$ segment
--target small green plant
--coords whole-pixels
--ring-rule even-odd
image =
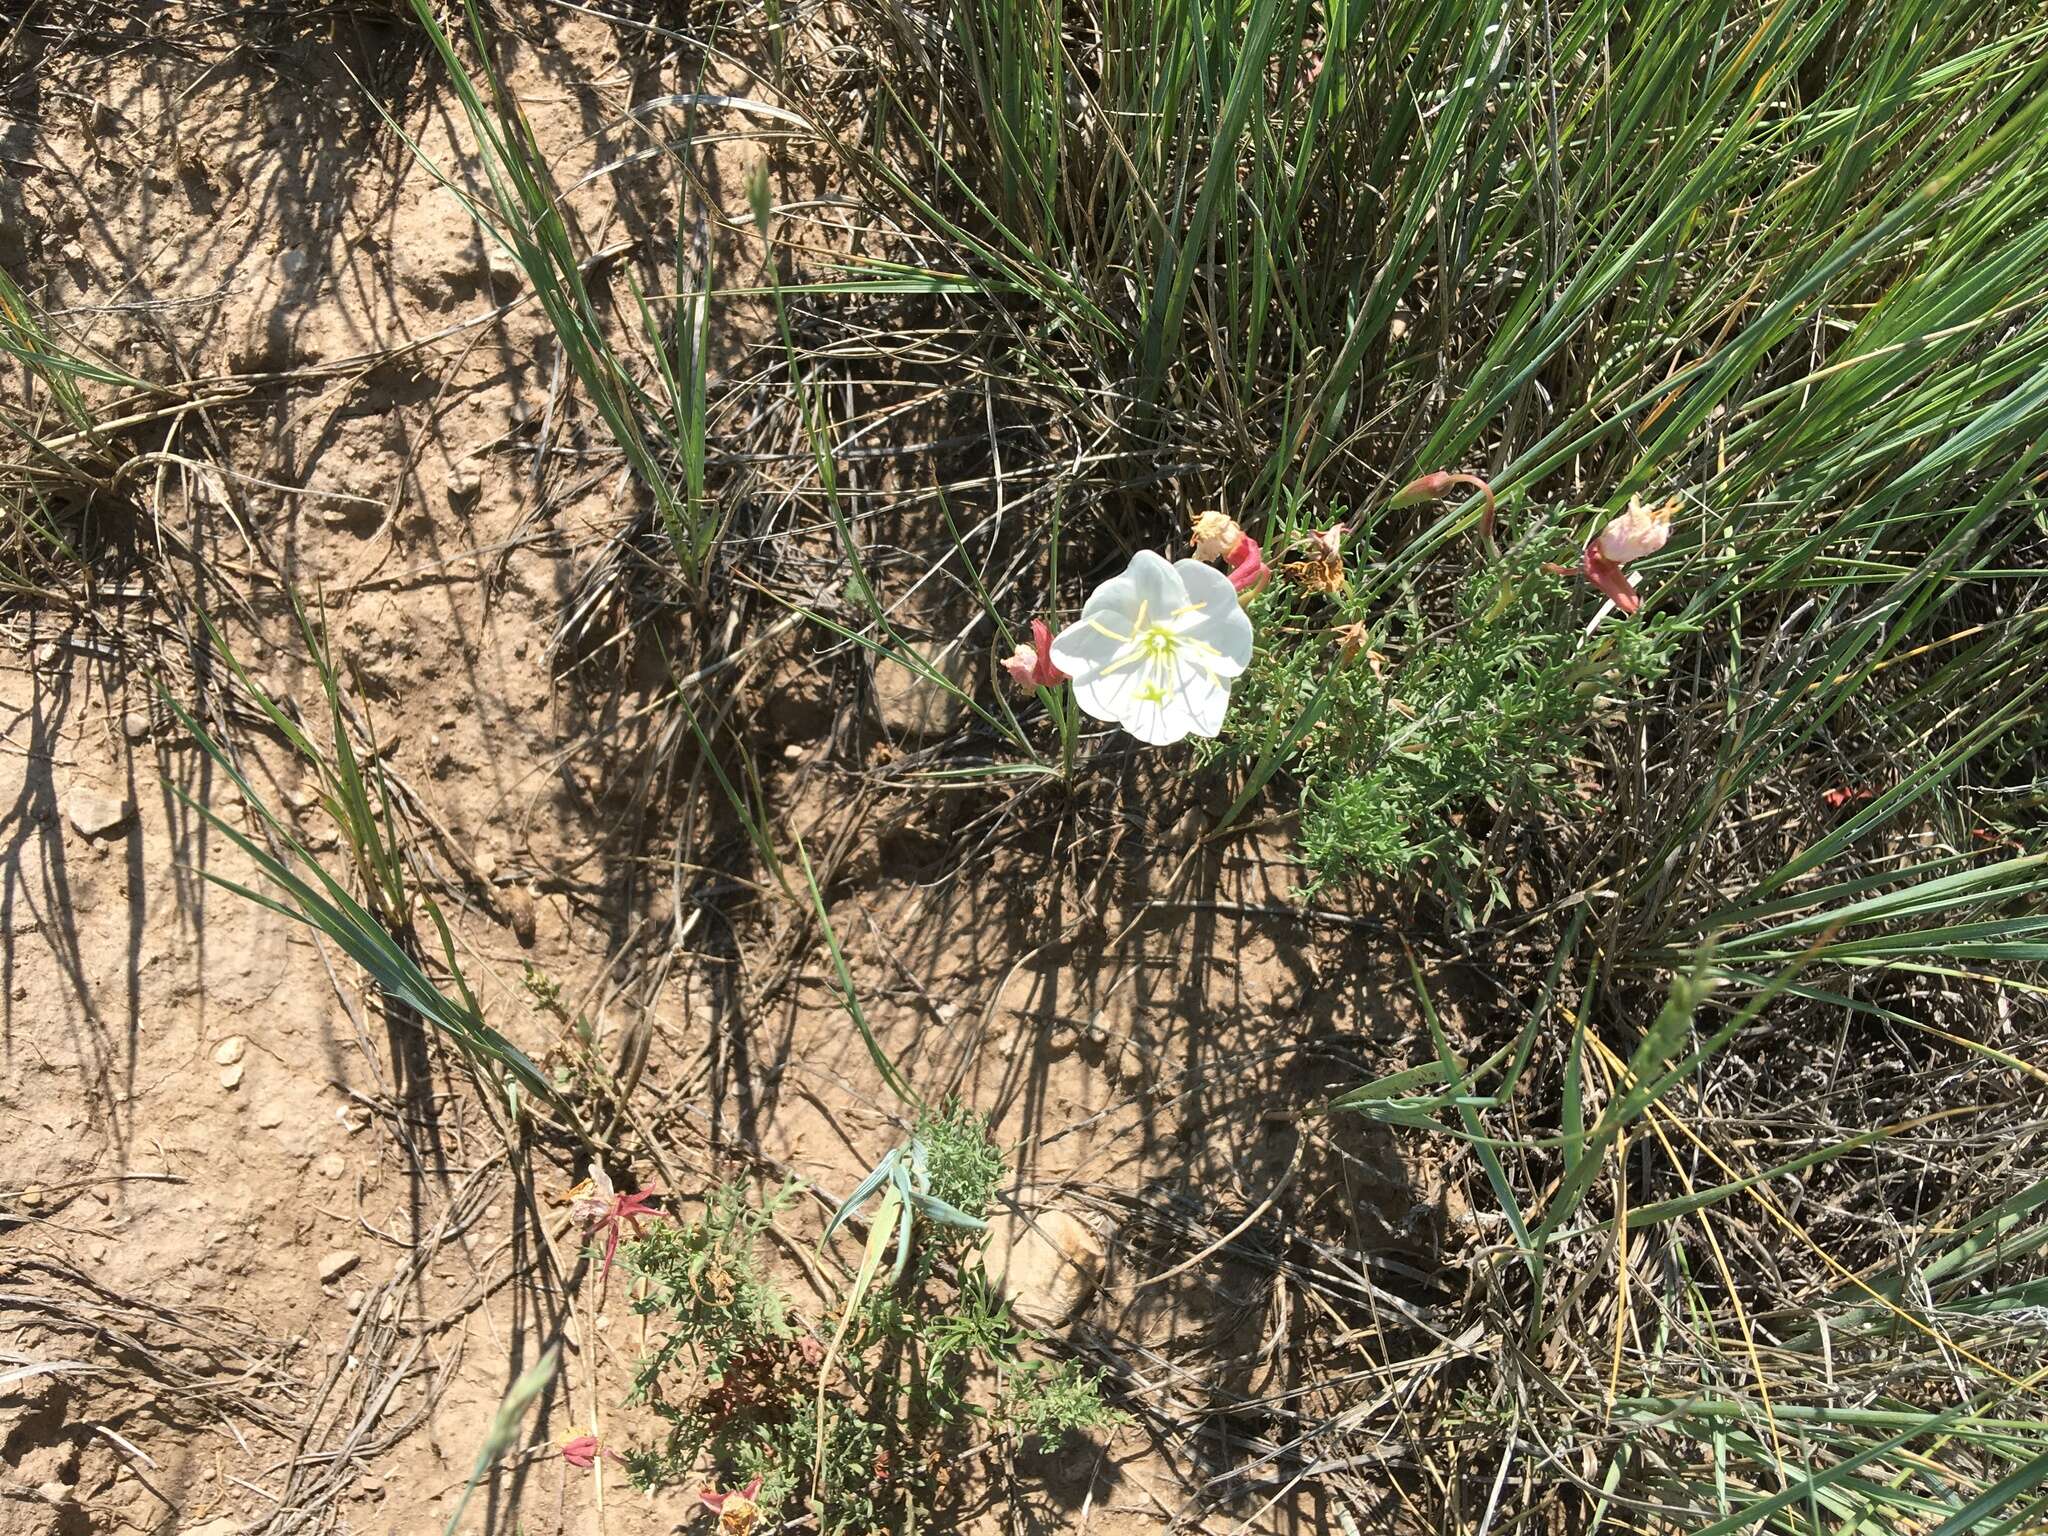
[[[1318,711],[1289,763],[1301,788],[1301,850],[1319,884],[1356,874],[1427,879],[1475,913],[1503,897],[1500,870],[1482,852],[1481,818],[1528,815],[1582,794],[1570,768],[1590,720],[1637,684],[1663,675],[1677,638],[1678,620],[1656,613],[1586,631],[1582,592],[1541,568],[1557,551],[1534,539],[1501,561],[1475,566],[1450,595],[1425,603],[1418,595],[1379,606],[1350,589],[1332,596],[1278,581],[1259,599],[1260,643],[1223,733],[1223,751],[1246,760],[1258,754],[1270,723]]]
[[[660,1320],[666,1332],[637,1367],[634,1394],[669,1425],[662,1444],[624,1457],[635,1485],[751,1490],[725,1499],[724,1513],[785,1519],[809,1507],[824,1532],[917,1528],[946,1500],[961,1453],[990,1434],[1052,1450],[1069,1431],[1108,1428],[1124,1418],[1102,1400],[1097,1379],[1075,1363],[1032,1359],[1037,1339],[1015,1317],[982,1268],[979,1228],[933,1218],[920,1201],[902,1202],[892,1179],[883,1179],[886,1230],[866,1247],[875,1261],[896,1235],[895,1212],[909,1211],[915,1259],[893,1283],[851,1285],[836,1315],[804,1318],[764,1261],[763,1238],[798,1191],[793,1181],[757,1203],[736,1184],[715,1191],[699,1220],[657,1224],[622,1250],[640,1314]],[[920,1116],[911,1143],[922,1149],[920,1194],[979,1224],[1002,1177],[1002,1161],[978,1115],[953,1107]],[[862,1268],[872,1283],[878,1262]]]

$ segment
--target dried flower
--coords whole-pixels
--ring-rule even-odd
[[[1150,745],[1169,744],[1192,734],[1213,737],[1219,732],[1234,679],[1248,666],[1252,648],[1251,623],[1239,609],[1237,580],[1195,560],[1168,561],[1153,551],[1139,551],[1122,574],[1103,583],[1089,596],[1080,619],[1052,640],[1051,659],[1073,679],[1076,702],[1090,717],[1115,723]],[[1243,538],[1260,570],[1255,543]]]
[[[1660,550],[1669,538],[1672,512],[1678,507],[1675,498],[1653,509],[1644,507],[1637,498],[1631,498],[1629,510],[1609,523],[1583,550],[1581,571],[1587,580],[1607,596],[1620,612],[1631,615],[1640,609],[1642,603],[1623,567],[1633,561]]]
[[[748,1536],[760,1513],[758,1498],[763,1482],[763,1478],[757,1475],[742,1490],[721,1492],[708,1488],[700,1489],[699,1500],[718,1516],[718,1527],[723,1536]]]
[[[1340,523],[1325,529],[1307,534],[1309,553],[1305,560],[1289,564],[1286,568],[1287,574],[1309,591],[1335,595],[1345,591],[1347,581],[1342,555],[1342,541],[1345,531],[1344,525]]]
[[[1248,535],[1239,524],[1220,512],[1208,511],[1193,518],[1194,561],[1208,561],[1222,558],[1230,568],[1229,579],[1241,603],[1270,580],[1271,571],[1264,561],[1259,543]]]
[[[1052,687],[1066,680],[1067,675],[1053,663],[1050,653],[1052,638],[1050,629],[1042,619],[1031,620],[1032,643],[1028,645],[1020,643],[1001,665],[1019,688]]]
[[[1368,647],[1370,636],[1369,628],[1364,621],[1354,621],[1335,630],[1340,663],[1349,663]]]
[[[1193,520],[1194,558],[1201,561],[1209,561],[1230,556],[1236,551],[1245,536],[1242,528],[1225,514],[1213,510],[1198,514]]]

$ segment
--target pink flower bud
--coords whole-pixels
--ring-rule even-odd
[[[1021,644],[1001,663],[1013,682],[1020,688],[1052,687],[1067,680],[1067,675],[1052,660],[1050,654],[1052,635],[1045,621],[1034,618],[1031,622],[1033,640],[1030,645]]]
[[[1438,471],[1422,475],[1410,481],[1390,498],[1388,506],[1394,509],[1400,509],[1443,497],[1452,489],[1455,477],[1450,472]]]
[[[1489,483],[1483,477],[1464,473],[1437,471],[1420,476],[1403,486],[1388,502],[1389,508],[1398,509],[1445,497],[1456,487],[1463,486],[1480,492],[1484,500],[1479,530],[1483,538],[1491,541],[1495,534],[1497,510],[1495,496]]]

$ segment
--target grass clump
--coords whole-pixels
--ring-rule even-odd
[[[715,1190],[699,1220],[657,1224],[620,1251],[635,1285],[635,1311],[658,1321],[664,1335],[636,1368],[634,1394],[668,1424],[662,1444],[626,1456],[635,1485],[740,1488],[759,1477],[763,1514],[785,1520],[809,1509],[825,1532],[916,1529],[959,1492],[956,1467],[969,1445],[992,1437],[1052,1450],[1071,1432],[1111,1427],[1123,1417],[1103,1401],[1098,1382],[1077,1364],[1034,1358],[1040,1341],[1018,1321],[981,1266],[978,1235],[917,1218],[916,1259],[897,1284],[850,1289],[837,1316],[807,1318],[772,1276],[763,1248],[771,1223],[796,1197],[794,1182],[756,1202],[737,1184]],[[917,1133],[928,1150],[932,1192],[974,1215],[985,1211],[1002,1174],[1002,1160],[973,1113],[950,1108],[924,1116]]]

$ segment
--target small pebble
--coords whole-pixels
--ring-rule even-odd
[[[241,1061],[245,1053],[246,1045],[244,1038],[238,1035],[232,1035],[225,1038],[218,1044],[213,1053],[213,1059],[219,1066],[229,1066]]]
[[[352,1315],[360,1312],[367,1301],[367,1292],[361,1288],[353,1288],[347,1293],[344,1303],[346,1310]]]
[[[238,1089],[243,1079],[246,1068],[246,1063],[238,1061],[224,1069],[220,1075],[220,1083],[223,1089],[230,1091]]]
[[[44,1200],[44,1192],[40,1186],[29,1186],[22,1191],[19,1197],[20,1203],[24,1208],[31,1209],[39,1208]]]
[[[316,1169],[321,1176],[330,1180],[339,1180],[347,1173],[347,1162],[339,1153],[328,1153],[317,1160]]]
[[[130,710],[123,715],[122,726],[124,736],[132,743],[139,743],[148,736],[151,728],[150,716],[145,712],[138,710]]]
[[[320,1260],[318,1270],[319,1279],[324,1284],[332,1283],[356,1268],[362,1259],[358,1251],[352,1250],[336,1250],[328,1253]]]
[[[446,482],[447,494],[451,505],[459,508],[474,504],[480,496],[482,485],[481,475],[475,466],[468,461],[458,461],[449,471]]]
[[[285,1117],[285,1109],[281,1102],[274,1100],[268,1100],[256,1111],[255,1122],[260,1128],[275,1129],[281,1125]]]

